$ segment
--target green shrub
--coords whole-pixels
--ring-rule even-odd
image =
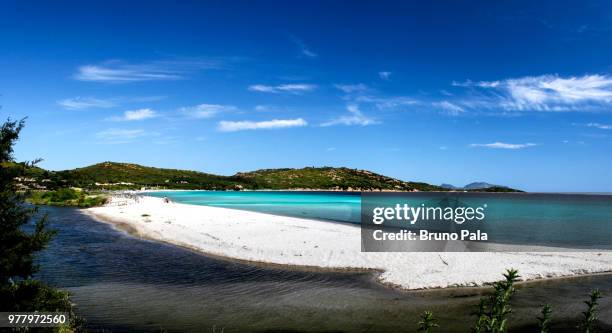
[[[53,202],[65,202],[65,201],[78,199],[80,195],[80,193],[73,189],[69,188],[61,188],[55,191],[49,192],[51,194],[50,201]]]
[[[417,332],[429,333],[433,331],[433,329],[438,327],[438,324],[437,324],[432,312],[430,311],[425,311],[421,316],[421,320],[418,324],[418,327]]]

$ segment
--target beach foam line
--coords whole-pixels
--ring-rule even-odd
[[[478,252],[452,252],[430,253],[423,252],[383,253],[361,253],[360,226],[354,225],[272,215],[262,213],[216,207],[171,203],[166,203],[160,198],[144,196],[137,201],[113,197],[109,205],[84,210],[87,214],[105,222],[122,224],[141,237],[182,246],[211,255],[244,261],[281,265],[344,270],[374,270],[382,272],[378,277],[381,283],[405,289],[416,289],[479,286],[497,281],[508,267],[518,269],[523,280],[566,277],[578,275],[612,272],[612,252],[542,252],[524,253]]]

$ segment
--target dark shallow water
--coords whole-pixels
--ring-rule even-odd
[[[211,332],[213,327],[227,333],[238,332],[415,332],[418,314],[430,308],[440,320],[441,332],[467,332],[473,318],[468,315],[484,291],[477,289],[444,290],[421,292],[400,292],[380,286],[372,274],[313,272],[300,272],[259,267],[210,258],[178,247],[135,238],[69,208],[45,208],[49,215],[51,226],[60,232],[49,247],[40,257],[41,271],[37,276],[52,285],[68,290],[77,306],[77,313],[86,318],[91,331],[132,332],[159,332],[161,328],[169,332]],[[612,332],[612,276],[597,276],[526,284],[521,287],[513,301],[515,311],[512,315],[515,332],[526,332],[526,325],[531,324],[543,303],[553,304],[557,332],[573,332],[578,316],[583,309],[583,301],[591,288],[600,288],[608,297],[602,300],[601,317],[604,332]]]

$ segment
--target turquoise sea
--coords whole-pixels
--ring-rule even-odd
[[[612,194],[565,194],[543,193],[440,193],[422,192],[408,194],[402,197],[403,201],[416,206],[422,203],[435,203],[443,198],[450,196],[464,205],[473,207],[487,205],[486,224],[482,227],[489,233],[491,241],[500,243],[593,249],[612,249]],[[348,192],[253,191],[230,192],[212,191],[161,191],[146,193],[152,196],[169,198],[175,202],[198,205],[204,205],[246,210],[288,216],[318,219],[350,223],[360,223],[362,198],[360,193]]]
[[[237,191],[233,192],[227,191],[161,191],[147,193],[147,195],[158,197],[167,197],[176,202],[187,204],[212,206],[253,211],[279,215],[328,220],[352,223],[360,223],[361,197],[359,193],[351,192],[308,192],[286,191]]]

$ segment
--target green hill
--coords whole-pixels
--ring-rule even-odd
[[[298,169],[266,169],[243,173],[238,173],[235,176],[241,179],[247,184],[253,185],[257,188],[274,189],[323,189],[346,190],[388,190],[405,191],[418,190],[422,191],[445,190],[440,187],[424,183],[407,182],[374,173],[369,171],[345,168],[321,167],[319,168],[309,167]]]
[[[171,188],[196,189],[229,189],[241,184],[241,181],[233,177],[220,176],[196,171],[156,168],[127,163],[105,162],[81,168],[56,172],[57,178],[66,183],[72,186],[89,188],[94,187],[104,187],[137,188],[143,186],[151,187],[155,186]]]
[[[109,162],[105,162],[81,168],[59,171],[49,171],[37,168],[30,173],[32,177],[23,187],[53,189],[69,187],[76,187],[88,189],[138,189],[142,187],[150,188],[228,190],[251,189],[251,190],[264,189],[276,190],[293,189],[352,190],[356,191],[379,190],[410,191],[444,191],[448,190],[438,186],[417,182],[408,182],[363,170],[345,168],[321,167],[309,167],[298,169],[265,169],[249,172],[238,173],[232,176],[222,176],[195,171],[147,167],[136,164]]]

